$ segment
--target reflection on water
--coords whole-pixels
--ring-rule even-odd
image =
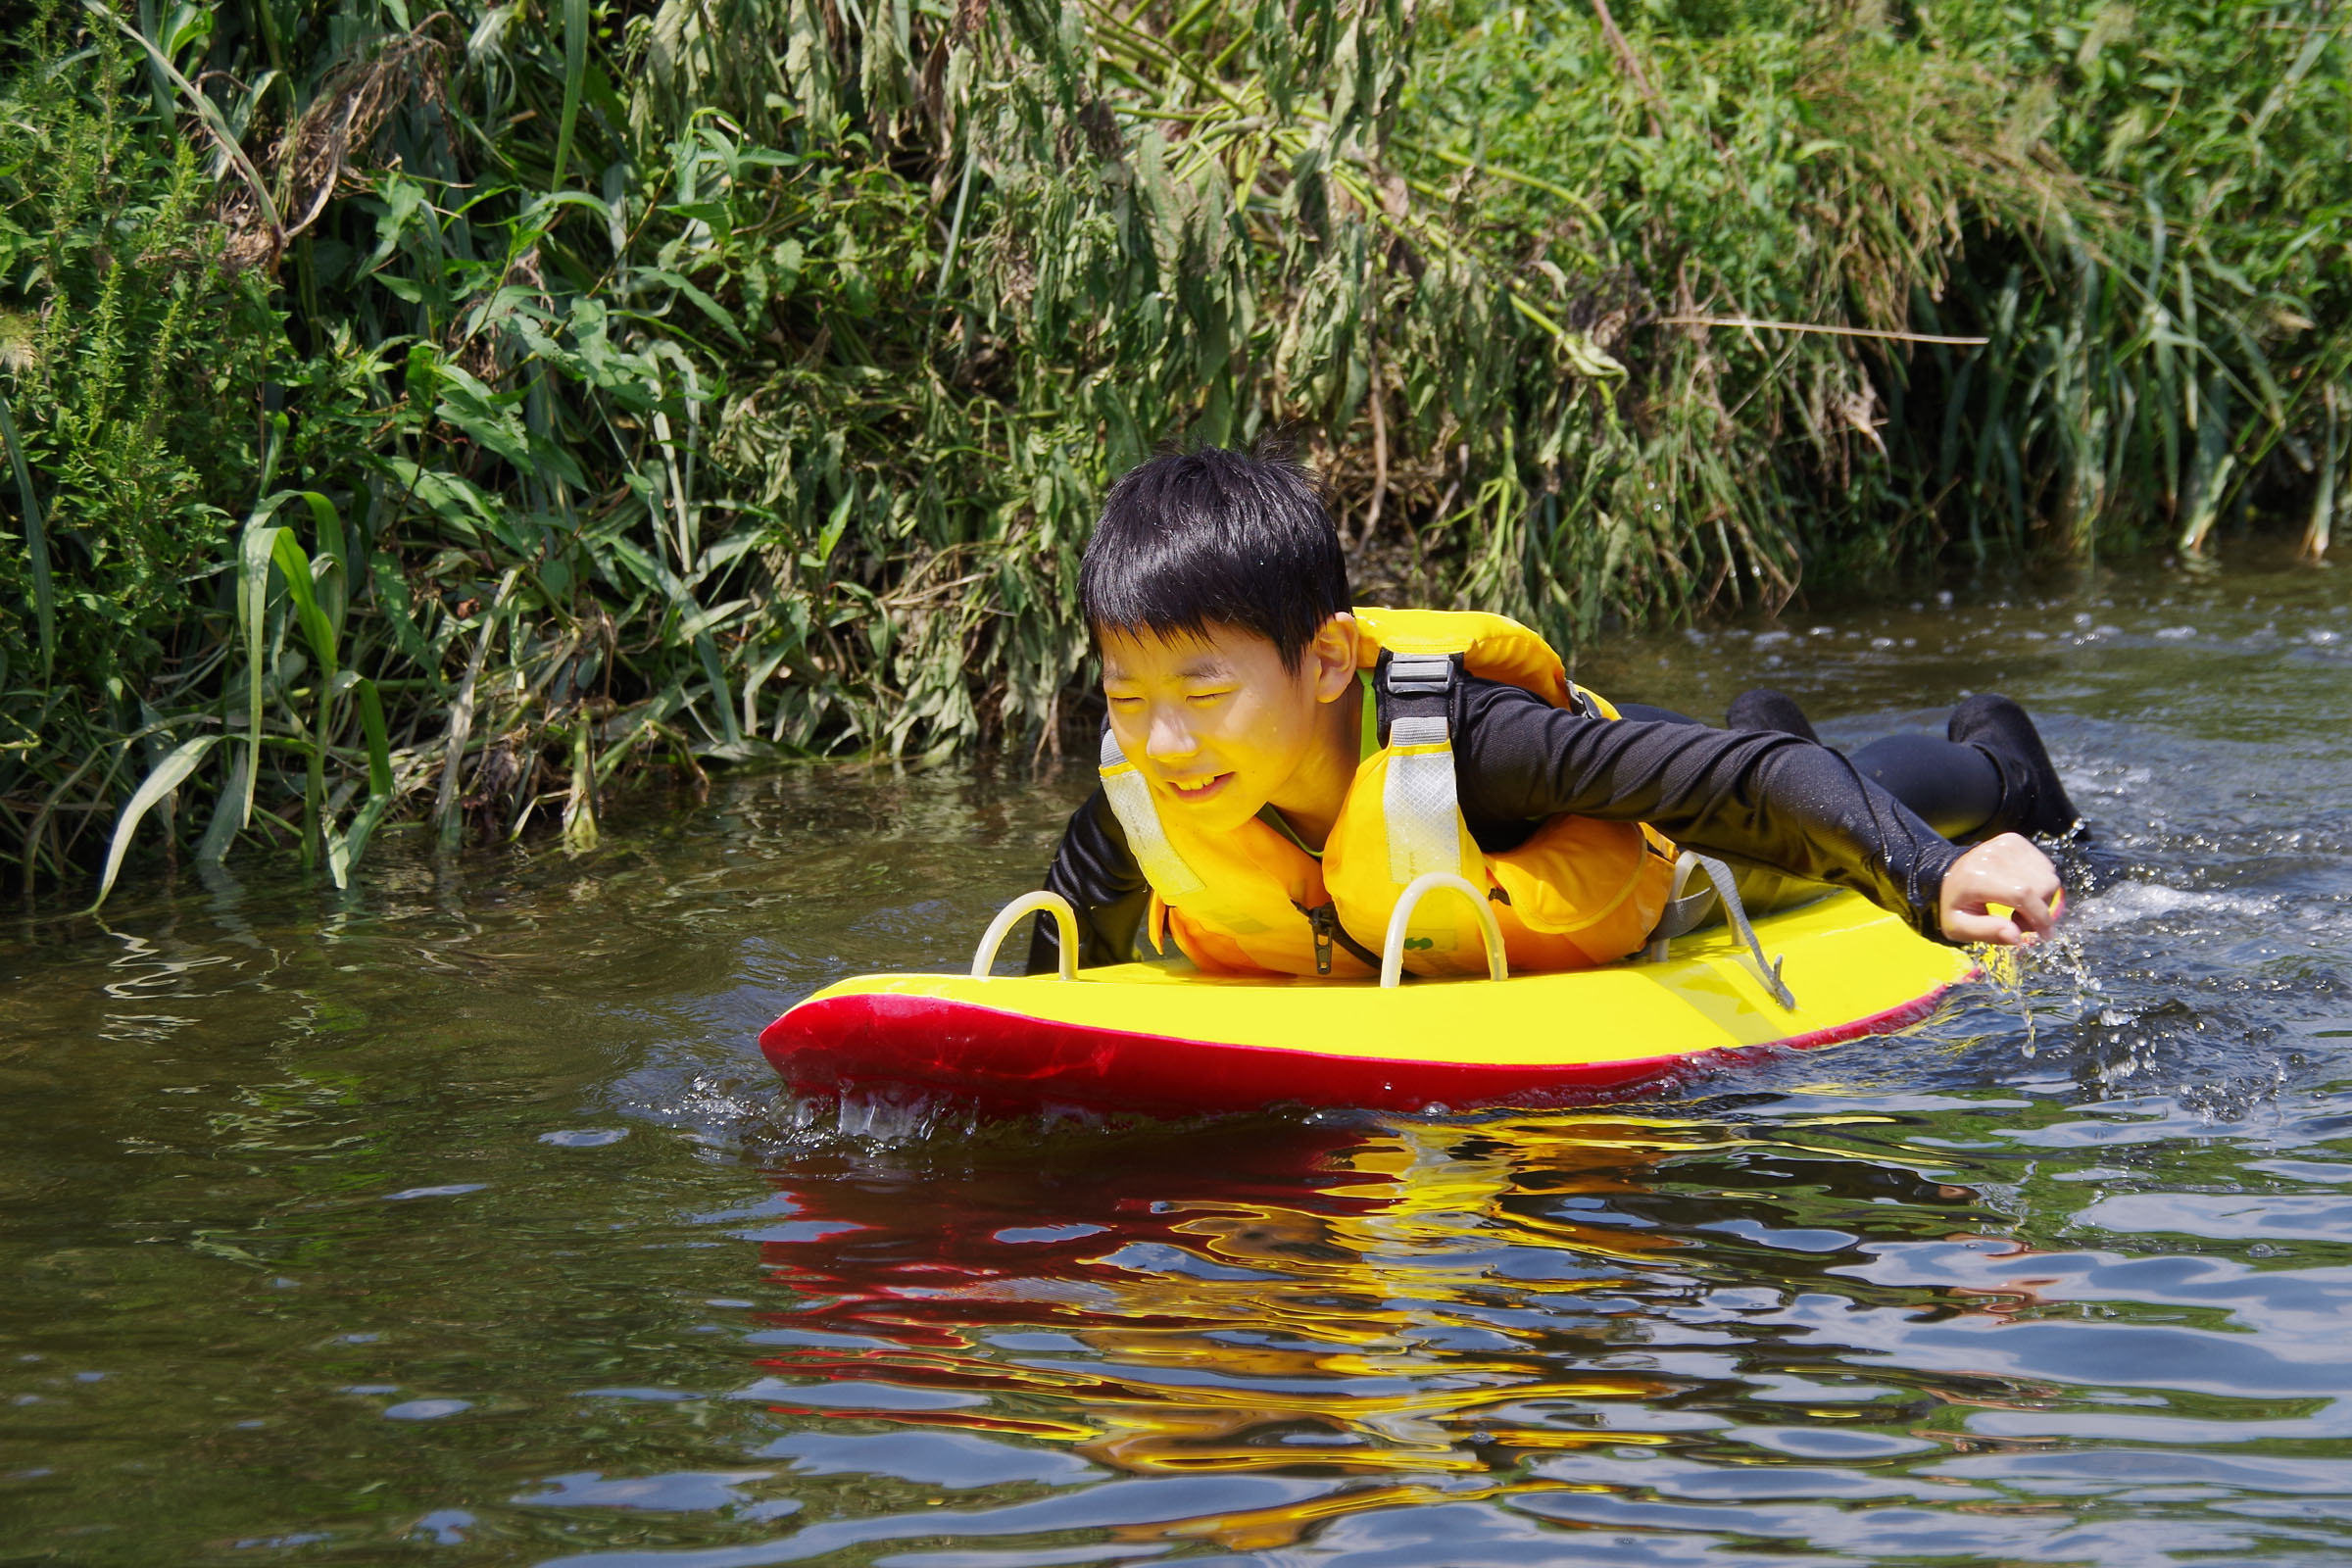
[[[651,808],[595,857],[388,858],[349,900],[285,879],[125,887],[107,932],[61,920],[23,928],[0,1009],[0,1562],[869,1563],[919,1568],[1168,1560],[1263,1564],[2328,1561],[2352,1556],[2352,591],[2330,574],[2236,572],[2194,583],[2142,577],[1997,605],[1852,614],[1615,644],[1579,672],[1603,690],[1711,712],[1754,675],[1800,695],[1839,742],[1927,718],[1965,689],[2007,689],[2043,710],[2067,783],[2102,830],[2066,941],[1899,1036],[1740,1067],[1637,1107],[1438,1119],[1272,1113],[1182,1124],[980,1124],[934,1103],[781,1103],[751,1041],[780,1004],[855,968],[956,964],[994,905],[1034,877],[1081,783],[801,772],[724,783],[708,805]]]

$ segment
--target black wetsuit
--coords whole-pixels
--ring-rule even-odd
[[[1905,918],[1924,935],[1941,941],[1938,900],[1944,873],[1962,852],[1951,840],[1984,831],[2002,806],[2000,775],[1981,749],[1924,735],[1888,736],[1848,757],[1780,730],[1722,730],[1661,709],[1623,704],[1616,721],[1559,709],[1516,686],[1462,675],[1454,684],[1450,716],[1458,807],[1475,840],[1490,854],[1515,847],[1556,813],[1649,823],[1681,847],[1809,881],[1847,887]],[[1149,904],[1149,888],[1115,814],[1099,787],[1073,815],[1044,884],[1069,901],[1078,914],[1082,966],[1129,957]],[[1052,971],[1058,961],[1058,939],[1052,921],[1039,919],[1028,961],[1030,973]]]

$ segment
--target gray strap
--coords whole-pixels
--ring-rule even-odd
[[[1781,974],[1785,958],[1768,958],[1743,906],[1733,868],[1721,860],[1686,851],[1677,861],[1674,893],[1655,930],[1645,956],[1652,961],[1664,961],[1670,940],[1695,928],[1719,902],[1736,935],[1748,949],[1763,987],[1783,1008],[1793,1011],[1798,1005]],[[1711,888],[1687,896],[1683,891],[1693,869],[1703,871]]]
[[[1704,883],[1694,892],[1689,891],[1689,885],[1699,868],[1697,856],[1686,852],[1677,858],[1671,895],[1652,932],[1651,961],[1663,961],[1666,956],[1666,942],[1694,930],[1714,912],[1718,897],[1712,884]]]

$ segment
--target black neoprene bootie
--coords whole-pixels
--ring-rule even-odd
[[[1946,735],[1952,742],[1972,745],[1989,757],[2002,780],[2002,801],[1996,815],[1979,831],[1982,838],[2008,831],[2043,838],[2063,838],[2076,828],[2081,818],[2065,792],[2039,734],[2026,711],[2012,700],[1991,693],[1968,697],[1951,712]]]
[[[1731,703],[1726,717],[1726,728],[1737,731],[1774,731],[1791,734],[1819,745],[1819,738],[1797,703],[1786,694],[1768,688],[1755,688],[1744,693]]]

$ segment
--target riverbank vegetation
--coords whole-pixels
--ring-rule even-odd
[[[592,843],[599,792],[624,770],[836,752],[1053,751],[1086,641],[1070,611],[1076,556],[1105,479],[1164,438],[1234,441],[1289,429],[1331,480],[1366,590],[1509,610],[1571,643],[1611,619],[1757,605],[1911,564],[2163,546],[2193,560],[2237,522],[2291,529],[2316,559],[2346,506],[2350,45],[2333,7],[2156,1],[1808,6],[1765,0],[1496,6],[1378,0],[660,0],[43,3],[0,53],[0,852],[20,888],[112,880],[126,851],[207,861],[291,852],[342,883],[375,832],[409,818],[445,841],[544,830]]]

